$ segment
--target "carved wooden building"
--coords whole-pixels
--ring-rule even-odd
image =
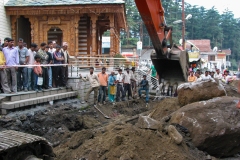
[[[92,56],[101,55],[101,41],[103,33],[108,30],[110,31],[110,56],[119,53],[120,37],[120,33],[121,29],[125,29],[126,27],[125,5],[123,0],[9,0],[5,5],[7,15],[10,15],[11,21],[12,38],[16,40],[21,37],[26,41],[28,45],[33,42],[39,45],[41,42],[56,41],[60,46],[64,40],[69,43],[69,50],[71,55],[87,55]]]

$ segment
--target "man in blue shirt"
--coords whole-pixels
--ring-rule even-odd
[[[144,90],[145,90],[146,98],[146,103],[148,103],[149,99],[149,84],[147,79],[145,78],[148,76],[144,75],[143,74],[143,79],[140,83],[140,87],[138,91],[139,97],[141,97],[141,91]]]

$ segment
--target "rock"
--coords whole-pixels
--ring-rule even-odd
[[[173,139],[175,143],[179,145],[180,144],[182,143],[183,139],[182,135],[181,135],[173,125],[169,125],[168,128],[168,135]]]
[[[22,115],[18,118],[22,121],[24,121],[28,118],[27,117],[26,115]]]
[[[139,117],[137,125],[139,128],[146,129],[158,130],[158,129],[162,128],[162,126],[160,122],[153,119],[148,116],[139,116]]]
[[[231,97],[223,96],[225,97],[220,97],[212,99],[207,101],[203,101],[190,104],[183,107],[178,110],[170,115],[172,116],[169,122],[171,124],[175,123],[179,124],[188,129],[189,132],[192,139],[193,144],[201,150],[208,152],[211,156],[220,157],[224,156],[226,157],[231,156],[238,153],[240,149],[240,110],[235,107],[239,99],[235,97]]]
[[[180,85],[177,90],[178,94],[178,100],[180,105],[183,106],[187,104],[204,100],[208,100],[213,98],[216,97],[226,96],[226,92],[224,88],[221,84],[218,84],[215,80],[209,81],[204,81],[189,83],[185,83]]]

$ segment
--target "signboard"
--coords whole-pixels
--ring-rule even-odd
[[[137,43],[137,50],[142,50],[142,43],[143,42],[139,41]]]

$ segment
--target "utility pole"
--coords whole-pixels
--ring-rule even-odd
[[[185,11],[184,4],[184,0],[182,0],[182,47],[184,51],[185,49]]]

